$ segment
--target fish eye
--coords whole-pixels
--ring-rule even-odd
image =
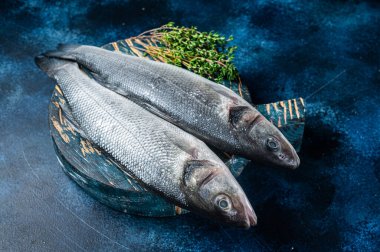
[[[269,137],[266,142],[266,145],[269,150],[273,151],[277,151],[279,148],[279,144],[277,140],[278,139],[272,138],[274,137]]]
[[[215,201],[218,208],[222,210],[227,211],[231,209],[231,202],[229,198],[227,197],[229,196],[224,195],[221,195],[217,196]]]
[[[224,209],[228,207],[228,202],[225,200],[223,199],[218,202],[220,203],[218,203],[220,207]]]

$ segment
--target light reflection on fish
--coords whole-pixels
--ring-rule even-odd
[[[133,102],[102,86],[82,72],[75,62],[39,56],[35,60],[37,65],[59,84],[70,107],[73,117],[87,138],[102,148],[118,162],[126,172],[141,182],[149,189],[154,191],[173,203],[214,220],[238,226],[248,227],[255,225],[257,221],[256,216],[243,190],[223,162],[200,140],[170,123],[145,110]]]
[[[258,111],[242,98],[224,86],[215,83],[184,69],[171,65],[122,54],[91,46],[71,45],[60,45],[57,51],[47,52],[48,56],[72,60],[89,70],[97,81],[106,87],[130,99],[151,112],[169,121],[211,145],[225,152],[241,155],[252,160],[284,167],[297,168],[300,163],[299,157],[293,147],[277,128],[261,115]]]

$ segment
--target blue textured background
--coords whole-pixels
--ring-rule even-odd
[[[379,251],[380,243],[380,109],[380,5],[369,1],[258,1],[253,2],[233,1],[175,1],[69,1],[0,1],[0,250],[68,251],[127,250],[173,250],[336,251]],[[297,171],[287,171],[259,166],[250,166],[239,179],[258,214],[258,226],[247,231],[233,228],[223,227],[191,214],[174,218],[151,219],[131,216],[114,211],[93,200],[63,174],[56,159],[49,133],[47,119],[47,106],[54,83],[33,64],[34,56],[62,42],[100,45],[136,34],[161,25],[171,20],[182,25],[196,25],[201,30],[214,30],[226,35],[233,34],[238,48],[236,63],[245,83],[251,86],[254,103],[263,103],[302,96],[306,97],[328,82],[324,89],[307,99],[307,121],[303,147],[300,155],[302,164]]]

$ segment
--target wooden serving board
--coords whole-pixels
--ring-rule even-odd
[[[159,196],[147,190],[142,185],[120,169],[120,164],[116,163],[108,154],[89,140],[81,136],[70,123],[68,119],[67,102],[61,90],[57,84],[53,93],[49,106],[49,123],[52,137],[57,156],[65,173],[71,178],[89,194],[101,202],[117,210],[136,215],[161,217],[162,216],[172,216],[188,212],[166,201]],[[256,106],[261,113],[280,129],[297,150],[300,149],[304,127],[305,109],[303,98],[294,99]],[[132,38],[107,44],[102,48],[139,57],[145,57],[137,48],[141,45],[138,38]],[[239,176],[250,160],[235,156],[216,152],[230,169],[234,176]],[[227,82],[223,84],[247,100],[251,101],[247,87],[233,82]]]

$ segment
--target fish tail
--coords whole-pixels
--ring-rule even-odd
[[[67,44],[59,43],[57,47],[57,50],[62,51],[69,52],[74,50],[78,48],[83,45],[77,44]]]
[[[71,60],[75,60],[75,56],[73,54],[74,50],[75,50],[81,46],[82,45],[70,44],[58,44],[57,49],[58,50],[49,51],[43,54],[46,56],[63,59]]]
[[[55,73],[60,69],[66,65],[70,64],[77,64],[74,62],[65,60],[54,58],[48,57],[44,54],[43,54],[36,57],[35,58],[35,62],[38,67],[48,75],[48,76],[53,78]]]

